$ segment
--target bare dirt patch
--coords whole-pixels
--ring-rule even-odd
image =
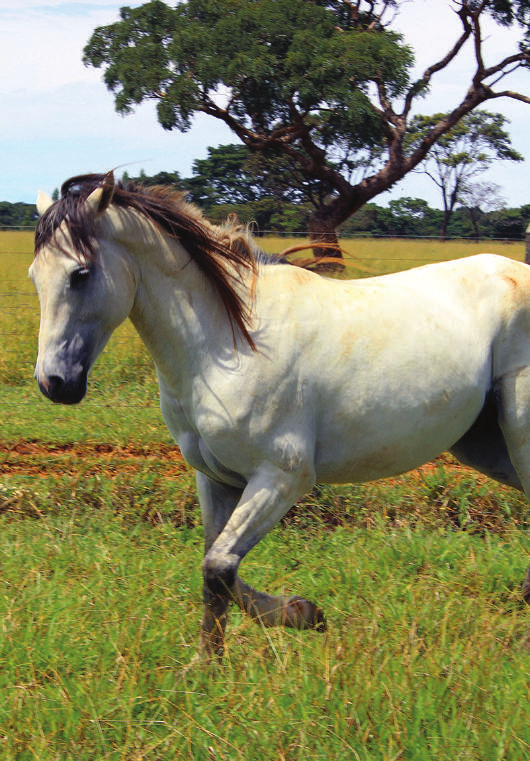
[[[11,444],[0,443],[0,475],[52,476],[51,475],[103,473],[111,477],[114,473],[133,470],[150,463],[154,464],[168,476],[184,474],[188,469],[178,447],[166,444],[116,446],[108,443],[62,443],[44,442],[37,440],[24,440]],[[466,473],[467,469],[448,455],[444,454],[431,463],[427,463],[416,470],[409,473],[409,477],[420,479],[434,471],[441,465],[456,475]],[[388,478],[387,483],[397,482],[398,478]]]
[[[150,446],[117,446],[101,443],[69,443],[59,444],[28,440],[9,445],[0,443],[0,475],[49,476],[82,473],[88,475],[95,473],[103,473],[111,477],[115,473],[134,470],[151,462],[168,475],[179,475],[186,472],[187,468],[179,449],[175,446],[161,444]]]

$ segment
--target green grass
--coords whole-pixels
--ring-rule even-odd
[[[236,761],[327,760],[362,761],[530,761],[530,615],[519,594],[530,554],[530,508],[521,495],[457,466],[450,457],[403,477],[365,485],[316,487],[243,562],[242,576],[260,589],[298,593],[322,605],[330,622],[327,634],[262,629],[234,610],[229,623],[224,664],[210,668],[194,663],[200,623],[202,532],[193,475],[177,456],[160,416],[155,376],[149,359],[130,326],[122,326],[93,371],[87,400],[73,409],[52,405],[40,395],[32,378],[38,326],[38,303],[25,274],[32,256],[30,235],[0,233],[1,308],[0,313],[0,448],[0,758],[4,761]],[[409,241],[348,241],[356,258],[348,267],[349,276],[373,274],[482,250],[473,244]],[[494,244],[487,249],[522,259],[522,245]],[[265,246],[276,252],[291,242],[263,240]]]
[[[484,252],[493,253],[524,261],[524,242],[508,243],[497,241],[480,242],[460,241],[450,241],[443,243],[437,240],[415,240],[393,239],[378,240],[366,238],[340,239],[346,266],[345,270],[339,277],[350,278],[373,276],[406,269],[428,263],[456,259]],[[299,238],[266,238],[259,238],[259,243],[268,253],[278,253],[305,242]],[[313,252],[309,249],[293,254],[290,258],[294,260],[311,258]]]
[[[382,526],[301,534],[299,530],[278,529],[257,548],[245,564],[245,575],[260,587],[300,592],[324,605],[330,629],[326,635],[262,629],[234,612],[223,666],[208,669],[193,664],[199,620],[201,532],[194,527],[175,532],[166,525],[125,524],[108,511],[79,510],[66,516],[5,520],[0,540],[3,590],[0,607],[3,624],[0,678],[0,739],[3,759],[195,759],[394,759],[524,759],[530,757],[530,728],[528,716],[530,661],[528,620],[517,592],[530,542],[519,533],[483,539],[469,534]]]
[[[159,408],[158,391],[153,377],[153,388],[130,383],[98,389],[97,382],[92,381],[86,400],[76,407],[65,407],[52,404],[41,395],[34,381],[15,387],[5,386],[1,388],[0,413],[3,417],[1,440],[5,446],[25,439],[59,443],[70,442],[102,442],[123,446],[127,444],[146,445],[151,441],[171,443],[172,439],[163,422]]]

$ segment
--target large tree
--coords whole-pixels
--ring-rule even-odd
[[[421,166],[421,170],[432,179],[441,192],[444,213],[440,234],[441,240],[445,240],[448,226],[455,207],[471,187],[471,181],[489,168],[494,161],[501,160],[523,161],[523,156],[512,147],[510,138],[504,127],[508,120],[501,114],[477,109],[462,117],[458,123],[438,139]],[[431,116],[420,115],[412,119],[409,130],[411,146],[419,144],[435,125],[447,115],[435,114]]]
[[[105,83],[114,92],[117,111],[127,113],[144,100],[156,100],[159,121],[165,129],[189,130],[194,114],[201,112],[223,121],[253,151],[271,151],[289,158],[308,182],[319,183],[325,190],[311,216],[310,231],[313,240],[334,239],[335,228],[368,201],[393,185],[421,162],[439,139],[479,105],[504,96],[530,103],[530,96],[501,87],[505,75],[529,64],[530,0],[446,0],[449,12],[456,12],[460,29],[440,59],[432,62],[418,79],[411,79],[413,53],[390,26],[402,0],[186,0],[172,7],[159,0],[153,0],[135,9],[122,8],[120,22],[96,29],[84,50],[85,63],[105,69]],[[458,56],[465,46],[473,48],[475,65],[466,95],[452,110],[436,121],[417,144],[407,150],[405,140],[414,104],[434,85],[436,75]],[[520,28],[520,42],[498,60],[486,63],[483,47],[483,21],[488,16],[500,25]]]

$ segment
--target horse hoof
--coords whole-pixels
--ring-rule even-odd
[[[327,625],[323,611],[318,607],[312,603],[300,597],[295,596],[289,599],[288,603],[289,613],[285,622],[289,626],[299,629],[312,629],[321,633],[327,631]]]
[[[313,627],[318,633],[323,633],[327,631],[327,623],[324,615],[322,610],[316,607],[316,615],[315,622]]]

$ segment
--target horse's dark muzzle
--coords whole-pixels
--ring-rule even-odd
[[[39,388],[43,395],[55,403],[67,405],[76,404],[80,402],[86,394],[87,388],[87,374],[83,373],[80,377],[73,380],[69,380],[57,375],[48,376],[45,380],[37,379]]]

